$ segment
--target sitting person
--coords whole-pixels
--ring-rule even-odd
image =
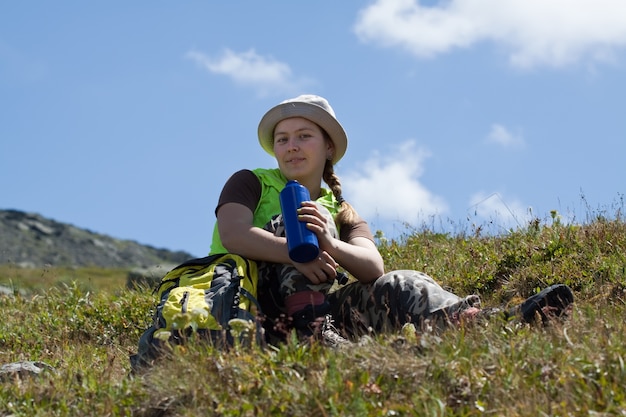
[[[266,319],[266,331],[270,339],[283,336],[294,328],[301,337],[314,337],[331,344],[344,343],[364,332],[380,332],[398,328],[407,323],[422,325],[426,322],[451,323],[480,314],[480,299],[476,296],[460,297],[444,290],[430,277],[418,271],[392,271],[385,274],[382,257],[378,251],[368,224],[343,197],[342,185],[333,167],[345,154],[348,142],[346,133],[326,99],[312,95],[303,95],[274,106],[262,117],[258,129],[258,139],[262,148],[276,159],[278,168],[242,170],[233,174],[224,185],[215,212],[217,217],[210,254],[234,253],[259,262],[258,299]],[[310,262],[300,263],[290,260],[282,219],[279,194],[289,180],[296,180],[308,189],[312,201],[304,202],[298,212],[300,220],[316,235],[319,243],[319,256]],[[572,291],[566,285],[555,285],[530,298],[512,313],[527,321],[533,321],[537,312],[544,320],[548,314],[561,315],[573,301]],[[340,270],[346,270],[356,281],[330,292]],[[322,180],[328,187],[322,188]]]

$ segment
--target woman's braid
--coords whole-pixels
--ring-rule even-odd
[[[354,208],[343,198],[342,193],[341,184],[339,178],[335,173],[332,161],[327,160],[325,166],[323,176],[323,180],[329,187],[333,193],[336,199],[340,204],[340,210],[336,216],[335,221],[339,224],[353,225],[358,220],[358,215]]]

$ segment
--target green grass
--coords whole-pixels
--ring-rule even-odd
[[[15,291],[24,290],[28,292],[41,292],[54,287],[61,288],[75,285],[85,291],[100,291],[113,292],[125,286],[128,270],[123,268],[115,269],[105,269],[94,267],[82,267],[76,268],[64,267],[23,268],[13,265],[0,265],[0,285],[11,288]]]
[[[207,346],[190,344],[176,349],[176,353],[141,377],[129,377],[128,355],[135,352],[138,338],[150,320],[155,301],[150,291],[126,291],[124,271],[53,269],[25,271],[11,266],[0,268],[0,282],[36,290],[33,296],[0,297],[0,364],[21,360],[40,360],[54,366],[57,371],[39,377],[1,381],[0,415],[29,416],[269,416],[501,416],[605,416],[626,414],[626,225],[618,212],[612,219],[598,215],[582,225],[565,225],[556,216],[498,236],[483,236],[479,230],[451,235],[421,230],[394,242],[381,237],[379,247],[389,269],[419,269],[433,276],[443,285],[461,295],[478,293],[486,306],[513,304],[551,283],[565,282],[575,290],[576,303],[570,319],[544,328],[521,326],[492,319],[488,323],[447,330],[440,335],[405,332],[382,336],[344,352],[290,343],[276,348],[236,348],[226,353]]]

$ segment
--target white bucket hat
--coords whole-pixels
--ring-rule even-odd
[[[315,123],[327,132],[334,145],[334,152],[332,161],[334,165],[342,158],[346,151],[347,147],[347,136],[343,128],[336,118],[333,110],[327,100],[322,97],[315,95],[302,95],[295,98],[287,100],[272,108],[264,115],[259,124],[258,131],[259,142],[264,150],[273,156],[274,130],[276,125],[282,120],[293,117],[302,117]]]

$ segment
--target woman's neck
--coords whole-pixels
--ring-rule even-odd
[[[295,179],[302,185],[308,189],[310,196],[313,201],[318,199],[320,197],[321,193],[321,184],[318,180],[318,182],[312,181],[314,182],[307,182],[304,180]]]

